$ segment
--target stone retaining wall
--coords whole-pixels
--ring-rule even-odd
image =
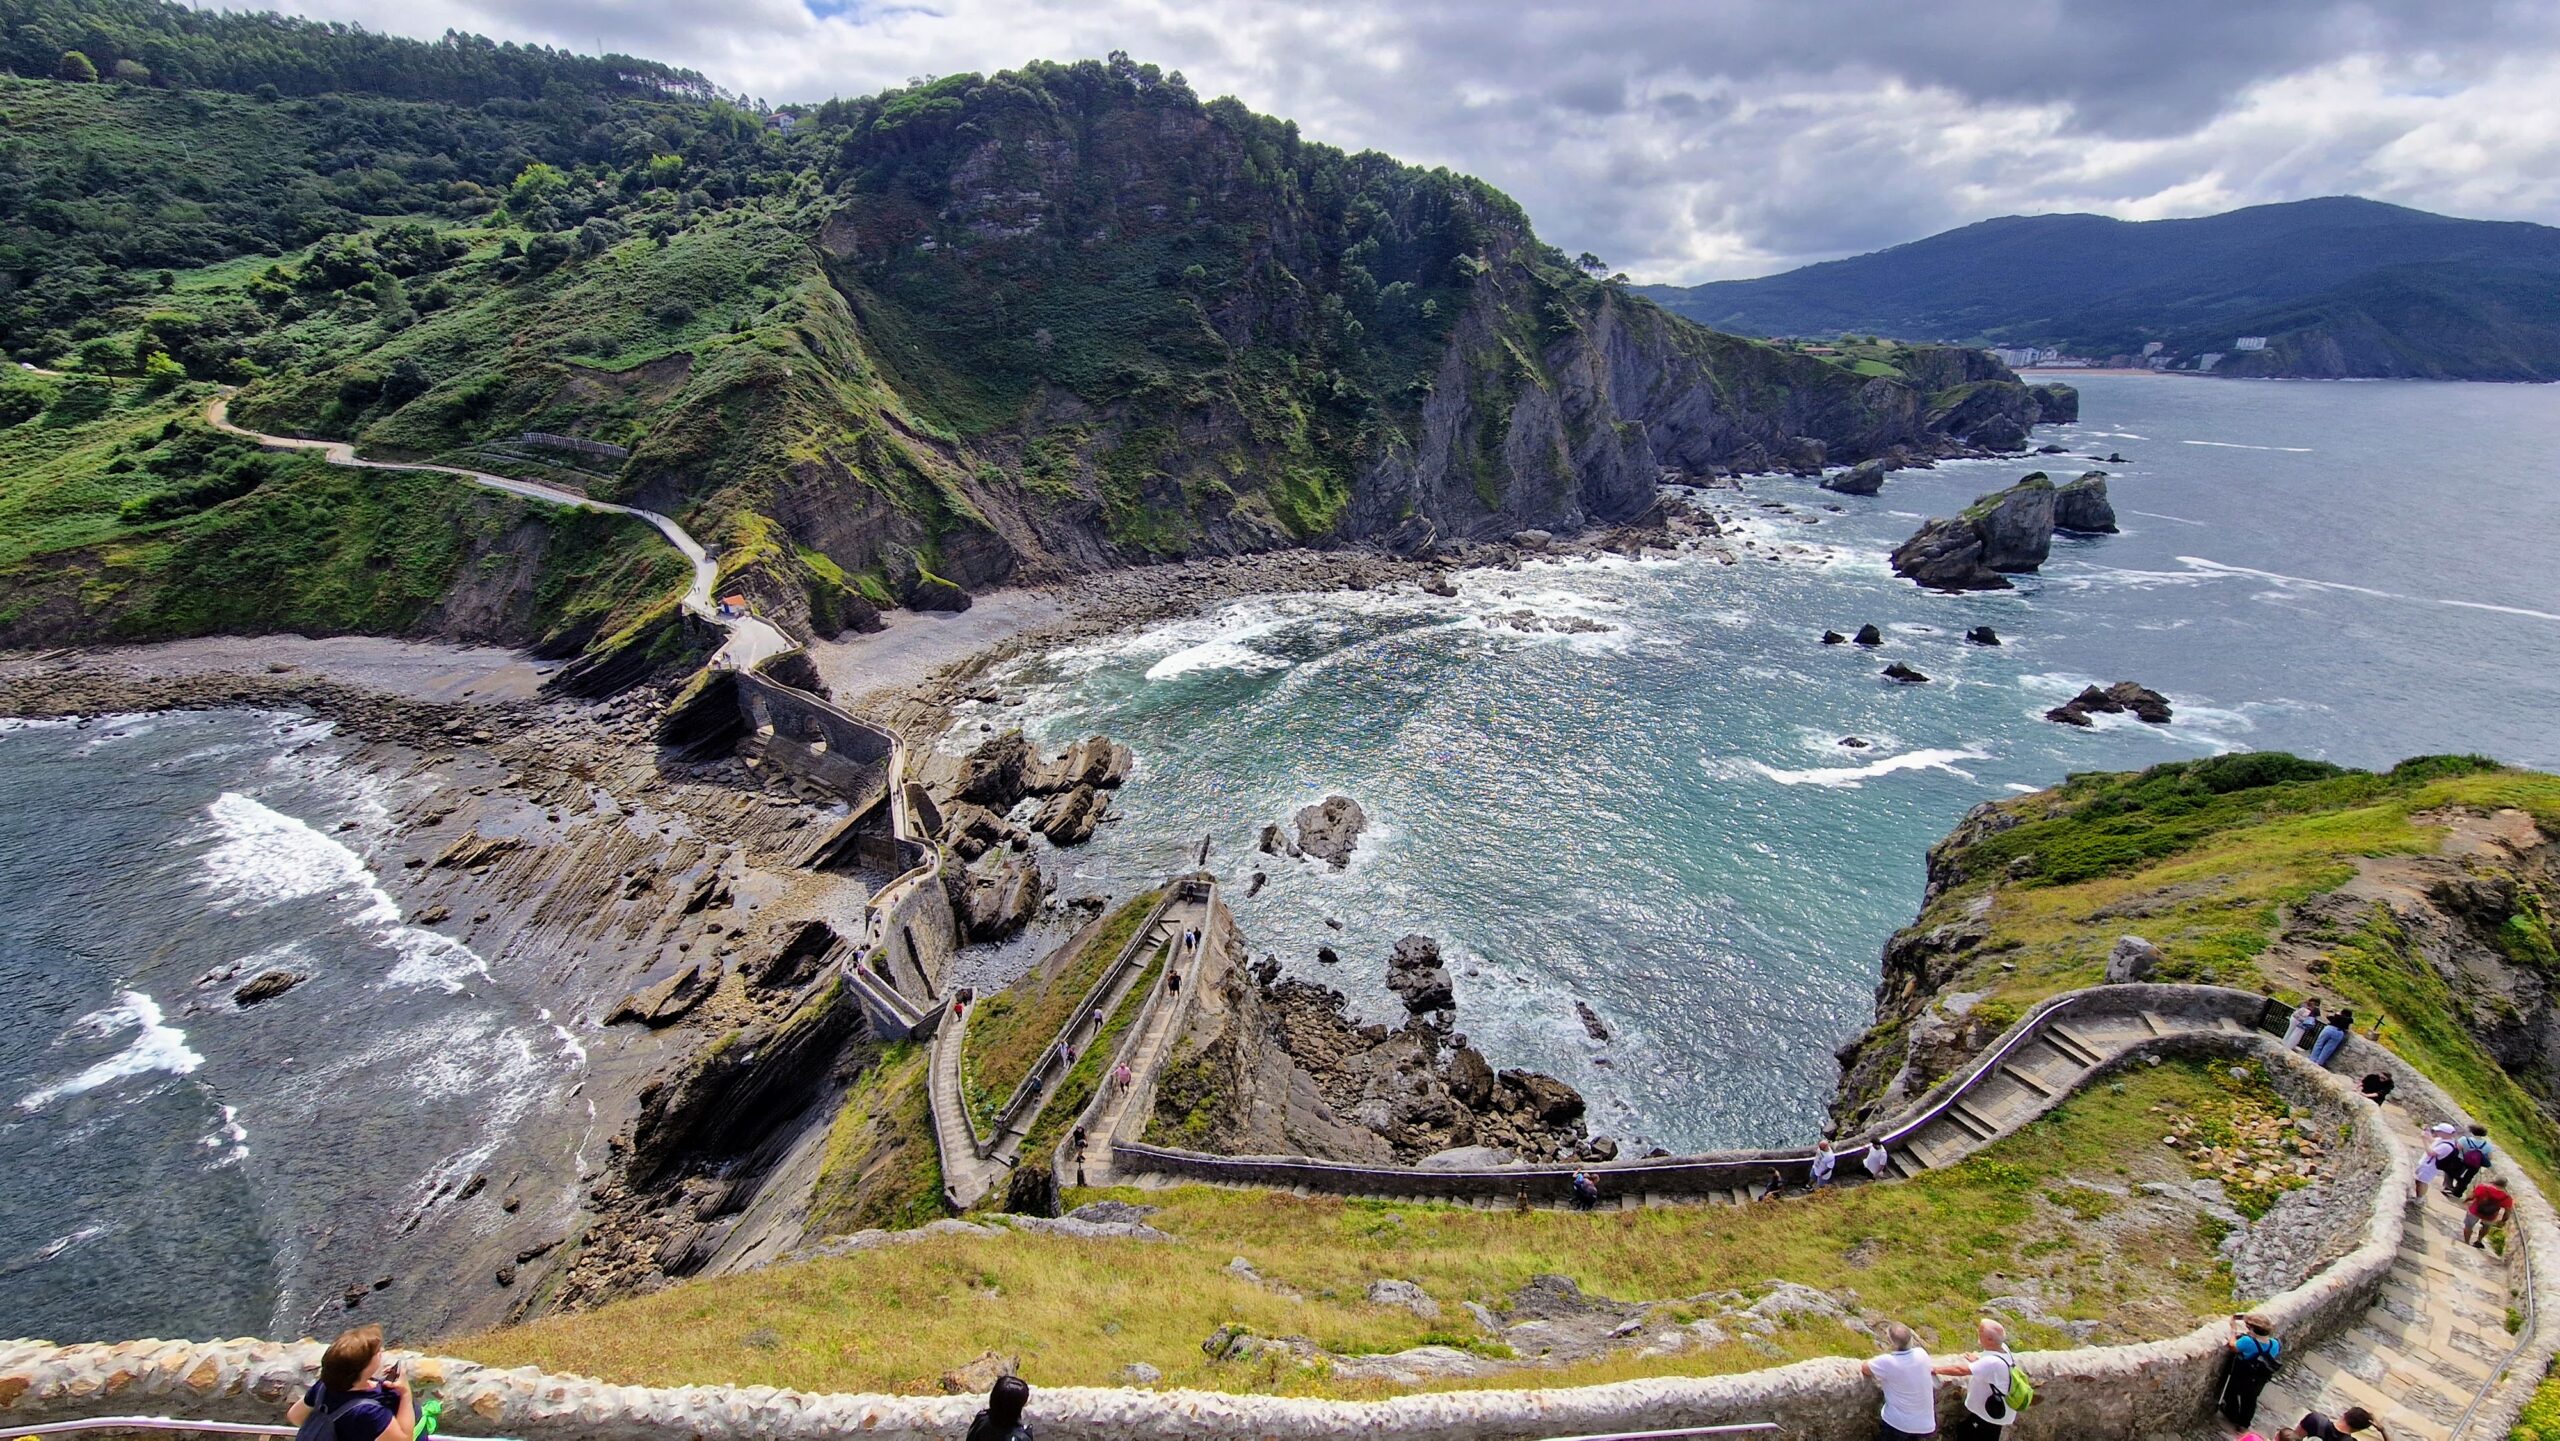
[[[1396,1441],[1519,1441],[1566,1434],[1776,1421],[1791,1439],[1868,1435],[1878,1398],[1851,1358],[1834,1356],[1736,1376],[1662,1378],[1586,1387],[1431,1393],[1364,1403],[1202,1392],[1050,1387],[1035,1392],[1033,1416],[1045,1441],[1208,1441],[1212,1438],[1392,1438]],[[977,1398],[816,1395],[765,1388],[616,1386],[575,1377],[444,1362],[448,1422],[457,1436],[500,1434],[542,1441],[815,1441],[857,1432],[884,1441],[946,1441],[966,1427]],[[313,1373],[317,1345],[238,1341],[57,1347],[0,1342],[0,1427],[116,1412],[231,1420],[270,1420]],[[2220,1318],[2169,1341],[2023,1355],[2040,1397],[2013,1432],[2017,1441],[2141,1437],[2203,1426],[2228,1333]],[[2373,1201],[2353,1248],[2317,1277],[2259,1306],[2299,1350],[2357,1323],[2371,1306],[2398,1253],[2413,1159],[2376,1142]],[[2232,1037],[2221,1045],[2266,1060],[2293,1092],[2362,1117],[2353,1086],[2258,1037]],[[1941,1396],[1951,1420],[1955,1393]]]

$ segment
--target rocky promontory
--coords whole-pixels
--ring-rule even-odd
[[[2116,533],[2119,527],[2108,496],[2106,472],[2093,470],[2062,486],[2055,492],[2054,523],[2058,530],[2086,533]]]
[[[2043,472],[2033,472],[2007,489],[1982,496],[1957,517],[1932,519],[1891,554],[1894,571],[1926,587],[1949,590],[2005,589],[2011,586],[2005,574],[2036,571],[2048,556],[2056,522],[2056,488]]]
[[[2093,726],[2093,715],[2131,713],[2144,723],[2164,725],[2172,720],[2172,708],[2168,700],[2158,692],[2130,681],[2121,681],[2105,687],[2089,685],[2070,701],[2050,709],[2045,714],[2046,720],[2082,727]]]

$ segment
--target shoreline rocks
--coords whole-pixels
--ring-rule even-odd
[[[2055,525],[2055,487],[2043,472],[2032,472],[2007,489],[1981,496],[1958,517],[1930,519],[1890,555],[1893,571],[1925,587],[1946,590],[2009,589],[2006,573],[2034,572],[2048,556]]]
[[[1821,489],[1842,495],[1871,496],[1878,494],[1890,469],[1882,459],[1869,459],[1841,472],[1825,476],[1819,483]]]
[[[1346,868],[1368,820],[1357,801],[1336,793],[1315,804],[1301,808],[1294,817],[1295,838],[1289,844],[1289,854],[1324,861],[1336,870]],[[1262,847],[1268,850],[1278,828],[1266,827]]]

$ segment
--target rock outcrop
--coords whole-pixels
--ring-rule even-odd
[[[2099,471],[2090,471],[2059,488],[2054,496],[2054,524],[2056,529],[2084,533],[2115,533],[2119,528],[2108,495],[2106,473]]]
[[[1820,488],[1839,494],[1863,496],[1871,496],[1880,492],[1889,468],[1882,459],[1869,459],[1840,472],[1827,475],[1820,481]]]
[[[1883,676],[1900,684],[1924,684],[1930,682],[1930,677],[1904,662],[1896,661],[1888,664],[1882,672]]]
[[[2035,571],[2047,558],[2055,525],[2055,488],[2045,473],[2035,471],[2007,489],[1980,497],[1958,517],[1930,520],[1891,554],[1894,571],[1929,588],[1953,590],[2008,589],[2007,573]]]
[[[1030,827],[1058,846],[1075,845],[1088,840],[1109,809],[1107,792],[1124,784],[1134,767],[1134,752],[1127,746],[1099,734],[1074,743],[1054,759],[1043,762],[1020,731],[1007,731],[986,741],[963,760],[953,786],[945,837],[970,861],[1001,844],[1019,849],[1025,836],[1006,816],[1026,798],[1046,798],[1030,819]]]
[[[2095,714],[2133,713],[2142,722],[2165,725],[2172,721],[2172,708],[2168,700],[2158,692],[2130,681],[2121,681],[2105,687],[2090,685],[2070,701],[2050,709],[2045,714],[2046,720],[2082,727],[2092,726]]]
[[[1443,963],[1438,942],[1429,936],[1411,933],[1398,941],[1387,963],[1386,986],[1399,997],[1408,1012],[1418,1015],[1445,1017],[1455,1010],[1454,983]]]
[[[1336,869],[1346,868],[1368,819],[1355,800],[1338,794],[1300,809],[1293,819],[1296,834],[1289,853],[1324,861]]]

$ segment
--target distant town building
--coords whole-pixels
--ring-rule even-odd
[[[2047,352],[2035,347],[1995,348],[1991,352],[2001,363],[2014,369],[2034,366],[2047,356]]]
[[[2199,372],[2210,372],[2224,356],[2224,352],[2204,352],[2197,357],[2196,368]]]
[[[2263,336],[2243,336],[2236,339],[2233,348],[2238,351],[2261,351],[2267,346],[2267,338]]]
[[[2140,353],[2145,359],[2158,355],[2165,347],[2164,342],[2154,340],[2145,344]]]

